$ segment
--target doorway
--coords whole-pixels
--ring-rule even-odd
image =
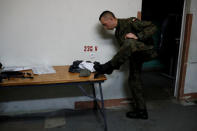
[[[184,4],[184,0],[142,0],[142,8],[141,19],[144,20],[151,21],[157,26],[158,30],[155,34],[154,37],[155,48],[157,51],[159,56],[157,60],[156,60],[158,64],[160,75],[163,76],[163,79],[167,79],[171,84],[170,87],[172,91],[172,94],[174,94],[176,77],[177,66],[179,50],[180,41],[181,33],[181,29],[183,12]]]

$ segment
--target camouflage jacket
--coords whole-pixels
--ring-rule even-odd
[[[138,40],[143,42],[147,45],[153,45],[154,43],[152,37],[152,36],[156,31],[157,30],[156,26],[149,21],[141,21],[138,19],[134,17],[130,17],[132,18],[122,19],[118,19],[118,24],[116,28],[115,35],[116,39],[117,39],[120,46],[124,43],[125,37],[125,36],[127,33],[131,33],[135,34],[138,38]]]

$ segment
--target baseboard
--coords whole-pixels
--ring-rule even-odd
[[[197,101],[197,93],[187,93],[189,94],[184,94],[181,98],[180,96],[180,100],[186,100],[193,101]]]
[[[130,105],[128,104],[132,102],[131,99],[127,98],[121,98],[119,99],[112,99],[104,100],[104,107],[106,108],[120,106],[125,106]],[[75,102],[75,109],[93,109],[94,107],[94,102],[92,101],[77,101],[79,102]],[[102,103],[98,102],[99,105]]]

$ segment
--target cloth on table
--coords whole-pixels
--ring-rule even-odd
[[[77,61],[72,62],[74,63],[69,67],[69,72],[74,73],[81,73],[79,75],[80,77],[84,76],[88,76],[92,73],[90,72],[95,72],[95,71],[94,67],[95,63],[99,63],[97,62],[92,63],[91,61],[75,60]]]
[[[73,63],[69,68],[69,72],[74,73],[79,73],[81,69],[79,68],[79,64],[83,61],[81,60],[77,60],[73,62]]]
[[[91,72],[95,72],[94,65],[94,63],[88,61],[84,61],[80,63],[79,66],[80,69],[86,69],[90,71]]]

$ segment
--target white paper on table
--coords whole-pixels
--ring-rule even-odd
[[[56,73],[55,69],[51,66],[34,66],[36,67],[32,67],[32,70],[34,74],[47,74]]]
[[[12,66],[8,67],[3,67],[2,71],[17,71],[28,70],[32,69],[32,67],[24,66]]]

